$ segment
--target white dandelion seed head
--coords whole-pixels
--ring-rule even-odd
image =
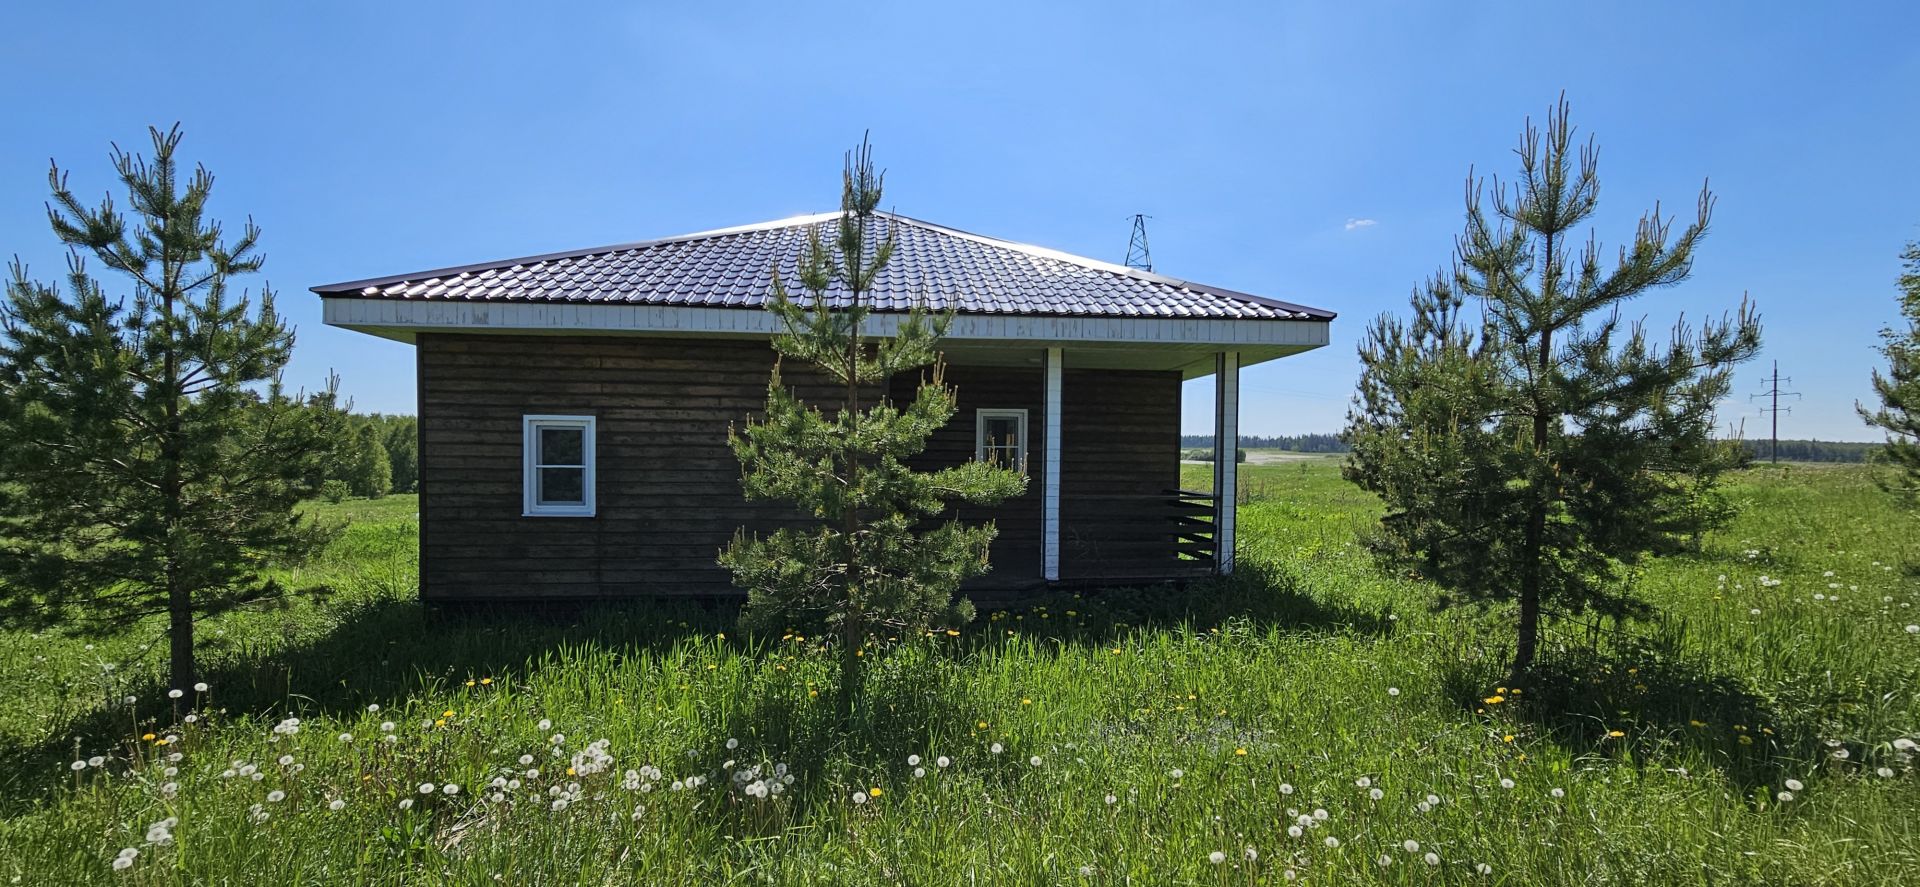
[[[112,869],[116,871],[123,871],[129,868],[133,865],[134,860],[132,856],[121,855],[112,860],[110,864]]]
[[[1378,788],[1373,788],[1368,793],[1371,800],[1378,801],[1384,797],[1384,791]]]
[[[867,792],[857,790],[852,793],[851,798],[853,804],[858,805],[864,805],[868,799]]]
[[[1323,808],[1317,808],[1310,813],[1313,820],[1323,822],[1329,818],[1329,813]]]
[[[1440,856],[1436,853],[1430,851],[1424,854],[1423,861],[1430,867],[1436,867],[1440,865],[1441,861]]]
[[[1392,857],[1387,854],[1381,854],[1377,859],[1377,863],[1380,867],[1385,868],[1391,866],[1393,861]]]
[[[1804,788],[1804,784],[1798,780],[1793,778],[1787,778],[1784,782],[1785,787],[1792,791],[1799,791]]]
[[[1278,788],[1281,794],[1286,795],[1290,795],[1294,793],[1294,787],[1287,783],[1281,783]]]
[[[1556,799],[1564,798],[1565,792],[1562,788],[1554,787],[1549,792],[1550,796]]]
[[[338,740],[343,743],[351,743],[354,738],[352,734],[344,732],[338,735]]]
[[[392,733],[397,728],[395,722],[389,721],[384,721],[379,726],[379,730],[384,733]]]
[[[921,762],[921,757],[916,754],[908,755],[907,762],[908,766],[918,766]]]
[[[1340,847],[1340,842],[1337,837],[1329,836],[1323,840],[1323,844],[1330,849],[1334,849]]]
[[[535,760],[533,756],[529,754],[523,754],[518,759],[518,763],[523,766],[531,765]]]
[[[936,760],[937,767],[946,768],[950,766],[952,760],[947,756],[938,756]]]
[[[1406,853],[1416,853],[1420,851],[1420,845],[1416,840],[1408,839],[1401,844]]]
[[[342,799],[337,798],[329,802],[328,806],[329,810],[336,812],[342,810],[346,806],[346,802]]]
[[[1172,778],[1177,780],[1183,778],[1184,774],[1183,770],[1179,768],[1175,768],[1170,771],[1170,775]]]
[[[1036,755],[1029,758],[1029,765],[1036,768],[1042,766],[1043,761],[1041,757]]]
[[[404,798],[399,801],[398,806],[400,810],[410,810],[414,805],[414,799],[410,798]]]
[[[1389,687],[1387,690],[1387,694],[1392,697],[1396,697],[1400,695],[1401,692],[1399,688],[1395,687]]]
[[[96,755],[88,759],[88,765],[97,768],[101,767],[105,764],[106,760],[105,756],[100,756]]]
[[[737,748],[739,744],[738,738],[728,738],[724,744],[726,749],[733,750]]]
[[[185,695],[183,691],[177,688],[168,690],[167,695],[169,699],[180,699]]]
[[[423,782],[417,787],[420,794],[425,795],[432,794],[435,790],[436,786],[430,782]]]
[[[193,687],[194,691],[200,693],[206,693],[209,689],[209,685],[204,682],[197,682]]]
[[[1477,874],[1484,876],[1490,876],[1494,870],[1488,863],[1476,863],[1474,868]]]
[[[369,713],[376,713],[381,710],[381,706],[376,703],[367,705],[366,711]]]
[[[284,800],[286,796],[284,791],[278,790],[273,790],[267,794],[266,799],[268,803],[278,803]]]
[[[1354,781],[1355,786],[1361,788],[1367,788],[1372,785],[1372,781],[1370,777],[1362,776]]]
[[[1501,788],[1508,790],[1514,789],[1516,784],[1513,779],[1503,777],[1499,782]]]
[[[459,794],[461,790],[459,785],[452,783],[447,783],[442,787],[442,791],[445,795],[452,796]]]
[[[1875,774],[1882,778],[1891,778],[1895,775],[1895,771],[1891,767],[1881,766],[1876,769]]]
[[[989,750],[991,754],[997,755],[1002,753],[1004,749],[1003,744],[996,742],[990,745]]]
[[[925,777],[927,773],[926,769],[923,767],[916,767],[912,772],[913,777],[916,779],[920,779]]]
[[[1104,796],[1104,802],[1110,806],[1116,804],[1118,800],[1116,795],[1109,793]]]
[[[1792,791],[1782,791],[1777,793],[1776,798],[1778,802],[1785,803],[1793,801],[1795,797]]]
[[[1298,825],[1294,825],[1287,828],[1287,833],[1290,837],[1299,838],[1304,835],[1304,829]]]
[[[1914,740],[1904,737],[1894,739],[1892,745],[1896,750],[1905,751],[1912,751],[1920,746]]]
[[[1221,851],[1214,851],[1209,854],[1208,859],[1212,864],[1218,865],[1224,863],[1227,855]]]
[[[549,730],[552,725],[552,720],[542,718],[536,725],[536,729],[543,732]]]
[[[294,757],[289,754],[287,755],[283,755],[277,759],[278,764],[282,766],[288,766],[294,763]]]

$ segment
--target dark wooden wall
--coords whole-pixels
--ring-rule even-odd
[[[422,595],[429,600],[734,594],[715,556],[741,526],[766,531],[795,519],[777,503],[749,503],[739,494],[739,468],[726,444],[726,427],[761,408],[773,353],[765,342],[707,339],[471,335],[425,332],[418,337],[422,492]],[[1136,545],[1161,519],[1128,521],[1106,501],[1076,502],[1077,495],[1151,495],[1178,483],[1179,374],[1069,371],[1063,383],[1063,568],[1071,575],[1130,575],[1133,562],[1157,559]],[[1029,490],[995,509],[962,509],[965,520],[995,519],[1000,531],[991,554],[993,573],[969,587],[976,598],[1017,593],[1041,585],[1041,494],[1044,438],[1043,371],[1037,362],[1030,367],[948,367],[947,380],[957,386],[960,414],[930,442],[919,466],[952,465],[973,457],[976,408],[1025,408],[1029,414]],[[532,413],[597,416],[597,517],[522,517],[521,416]],[[825,396],[829,391],[789,368],[787,378],[806,394]],[[895,380],[892,396],[909,398],[918,377]]]

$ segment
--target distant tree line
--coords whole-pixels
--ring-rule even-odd
[[[1778,445],[1779,460],[1797,462],[1862,463],[1872,460],[1884,445],[1876,442],[1826,441],[1814,439],[1781,439]],[[1351,448],[1336,434],[1305,434],[1304,435],[1242,436],[1240,442],[1241,449],[1275,449],[1307,453],[1347,453]],[[1182,435],[1183,459],[1210,459],[1214,440],[1213,435]],[[1766,439],[1747,439],[1742,442],[1750,457],[1757,462],[1771,459],[1772,443]]]
[[[1346,453],[1350,447],[1335,434],[1316,433],[1300,435],[1257,436],[1240,436],[1240,447],[1244,449],[1279,449],[1293,452],[1314,453]],[[1214,435],[1182,435],[1181,448],[1202,448],[1210,450],[1214,444]]]
[[[1859,463],[1871,460],[1884,444],[1871,442],[1828,441],[1791,439],[1778,440],[1778,458],[1783,461],[1804,462]],[[1772,442],[1767,439],[1747,439],[1742,442],[1753,461],[1765,461],[1773,458]]]
[[[348,497],[378,499],[392,492],[418,492],[419,466],[417,443],[417,419],[411,416],[372,413],[349,415],[346,428],[351,440],[343,443],[341,450],[345,455],[329,465],[322,487],[322,496],[336,503]]]

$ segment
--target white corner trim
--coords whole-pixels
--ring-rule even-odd
[[[1230,574],[1234,568],[1237,528],[1237,495],[1239,392],[1239,352],[1225,351],[1216,356],[1216,425],[1214,455],[1215,534],[1217,571],[1223,575]]]
[[[523,416],[523,517],[594,517],[596,513],[596,487],[597,461],[595,440],[597,420],[595,416],[575,415],[529,414]],[[538,461],[539,453],[538,430],[546,427],[579,428],[582,432],[583,503],[575,505],[541,504],[538,500]]]
[[[1061,444],[1062,424],[1063,348],[1047,347],[1045,355],[1043,439],[1043,576],[1048,581],[1058,581],[1060,577],[1061,545]]]
[[[758,308],[589,303],[469,302],[330,297],[322,299],[325,324],[375,333],[451,331],[500,332],[641,333],[759,338],[778,333],[778,320],[769,312]],[[1329,322],[1257,319],[1141,317],[1134,318],[1006,315],[962,315],[955,318],[946,338],[957,341],[1026,341],[1038,343],[1113,343],[1317,347],[1329,344]],[[866,331],[873,336],[892,335],[905,317],[900,313],[877,313],[869,317]]]

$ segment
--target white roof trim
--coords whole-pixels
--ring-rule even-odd
[[[420,331],[525,332],[596,334],[624,333],[745,338],[766,338],[780,331],[777,318],[764,309],[628,304],[449,302],[339,298],[323,298],[323,317],[326,324],[406,341]],[[1152,345],[1287,346],[1301,350],[1327,345],[1330,325],[1325,322],[1259,319],[1141,317],[1135,318],[1003,315],[957,315],[946,338],[955,341],[1008,341],[1030,345],[1087,343]],[[892,335],[906,315],[895,313],[870,314],[866,330],[877,336]]]

